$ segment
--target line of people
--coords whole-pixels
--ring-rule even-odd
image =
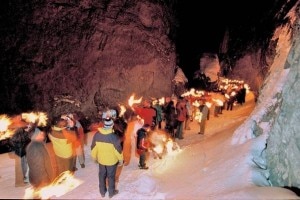
[[[19,158],[15,165],[22,166],[16,171],[23,171],[16,182],[16,187],[20,183],[29,182],[36,190],[49,184],[62,173],[66,171],[70,171],[74,173],[77,169],[76,164],[78,160],[81,168],[85,168],[85,160],[84,149],[85,141],[83,128],[75,114],[67,114],[54,119],[49,130],[41,130],[33,124],[27,128],[22,128],[16,132],[11,141],[16,154]],[[209,114],[210,110],[205,99],[198,101],[199,105],[194,105],[194,102],[189,97],[175,98],[167,97],[164,105],[160,105],[158,99],[152,101],[146,100],[140,105],[133,107],[134,113],[142,118],[144,122],[142,128],[138,129],[136,136],[136,147],[139,157],[139,169],[148,169],[146,162],[146,155],[150,145],[146,139],[150,131],[163,129],[169,134],[170,138],[184,139],[183,134],[184,130],[190,130],[189,123],[194,120],[198,121],[200,128],[198,134],[204,134],[206,120],[209,120]],[[117,117],[117,112],[110,116],[112,109],[106,115],[102,115],[103,125],[99,127],[94,135],[91,146],[91,157],[99,164],[99,192],[103,198],[107,192],[110,199],[118,193],[115,184],[117,167],[124,165],[123,148],[124,135],[127,125],[125,121]],[[216,104],[214,114],[217,115],[221,113],[224,106]],[[165,127],[162,127],[162,120],[165,120]],[[27,165],[30,170],[25,170]],[[156,155],[160,158],[160,155]]]

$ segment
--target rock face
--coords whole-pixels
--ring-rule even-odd
[[[300,128],[299,123],[300,115],[299,111],[300,107],[300,93],[299,95],[300,81],[299,75],[300,67],[299,63],[300,55],[300,33],[297,27],[300,21],[299,9],[296,10],[297,18],[294,24],[293,34],[294,36],[291,42],[292,45],[286,61],[283,66],[285,71],[287,71],[286,81],[280,93],[277,93],[275,98],[277,103],[275,104],[273,109],[278,115],[271,120],[275,122],[269,133],[268,145],[266,151],[268,159],[268,164],[270,171],[270,180],[273,185],[300,188],[300,179],[299,181],[300,173]]]
[[[231,74],[227,77],[234,79],[243,80],[246,81],[244,82],[250,85],[251,91],[252,89],[255,93],[259,92],[259,91],[263,84],[264,80],[268,74],[268,72],[274,60],[274,56],[276,55],[275,49],[276,45],[276,40],[275,38],[269,47],[269,52],[267,55],[263,55],[260,48],[258,51],[250,51],[242,57],[236,61],[234,69]],[[266,60],[263,63],[262,60]],[[273,45],[275,42],[275,46]]]
[[[171,83],[175,66],[175,49],[167,35],[170,34],[168,9],[160,4],[149,1],[94,1],[90,0],[80,1],[70,1],[59,0],[55,1],[44,1],[27,4],[32,14],[21,19],[22,23],[26,23],[26,28],[22,30],[24,39],[17,48],[15,43],[8,44],[10,49],[19,48],[19,56],[26,59],[26,65],[22,59],[23,74],[17,82],[23,82],[23,87],[10,96],[11,104],[18,104],[19,102],[31,104],[33,108],[40,110],[46,110],[50,115],[54,115],[72,111],[79,111],[88,116],[93,115],[102,107],[126,104],[130,96],[134,93],[138,96],[146,98],[168,96],[172,94]],[[22,96],[23,100],[18,101]]]
[[[200,59],[200,65],[199,63],[200,68],[200,71],[202,71],[204,72],[206,76],[210,78],[210,81],[214,82],[218,80],[220,71],[220,65],[218,57],[216,54],[211,54],[205,53],[205,55],[204,53]]]
[[[253,160],[260,160],[261,162],[255,162],[251,164],[254,169],[265,176],[265,183],[269,183],[272,186],[276,186],[292,188],[300,188],[300,181],[299,183],[300,172],[299,168],[300,164],[300,130],[299,121],[300,97],[299,89],[300,85],[299,72],[300,66],[298,62],[300,58],[300,34],[298,26],[300,21],[299,14],[299,7],[295,6],[287,16],[289,23],[282,27],[278,27],[274,33],[272,40],[277,41],[276,50],[276,55],[267,72],[263,81],[255,67],[246,68],[246,62],[244,71],[240,69],[241,74],[250,76],[249,74],[258,76],[261,82],[260,92],[256,107],[249,118],[244,125],[249,127],[247,133],[236,131],[239,135],[239,142],[245,142],[249,139],[254,139],[258,137],[266,138],[264,146],[258,144],[254,145],[252,150]],[[248,65],[252,65],[255,61],[254,57],[255,53],[252,53],[242,59],[249,60]]]

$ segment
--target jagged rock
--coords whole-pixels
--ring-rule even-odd
[[[58,115],[67,112],[79,111],[89,115],[96,115],[100,108],[122,104],[127,104],[127,100],[133,93],[144,98],[168,96],[172,95],[172,81],[175,64],[175,49],[173,44],[167,36],[169,32],[168,15],[169,10],[160,4],[149,1],[103,1],[99,2],[91,1],[63,1],[27,2],[27,6],[31,6],[31,13],[27,12],[27,16],[20,17],[27,27],[23,33],[19,33],[24,39],[18,46],[20,57],[26,59],[26,64],[21,60],[16,61],[15,65],[22,63],[23,72],[20,79],[26,89],[28,99],[26,100],[31,108],[48,111],[50,115]],[[24,92],[19,90],[11,99],[10,104],[19,104],[16,99],[25,97]],[[59,103],[54,99],[57,95],[66,96],[73,96],[73,100],[61,99]],[[9,48],[14,48],[16,44],[11,43]],[[20,25],[16,31],[21,31]],[[26,109],[30,107],[23,105]]]

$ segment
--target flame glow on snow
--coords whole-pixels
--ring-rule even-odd
[[[155,130],[151,132],[149,136],[149,140],[152,146],[152,148],[151,148],[154,153],[160,157],[161,156],[163,156],[168,155],[173,153],[178,152],[181,150],[178,144],[175,142],[173,140],[165,131],[159,130]]]
[[[53,183],[40,189],[41,190],[35,190],[31,187],[26,189],[25,192],[24,199],[31,199],[35,198],[48,199],[54,196],[59,197],[71,191],[80,185],[82,182],[81,180],[77,179],[73,176],[72,172],[68,171],[65,171],[53,181]]]

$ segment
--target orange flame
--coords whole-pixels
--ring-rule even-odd
[[[47,125],[47,121],[48,119],[47,114],[43,112],[33,112],[29,113],[22,113],[22,119],[28,123],[37,123],[37,126],[45,126]]]
[[[134,99],[134,94],[129,98],[128,103],[128,104],[131,108],[133,105],[133,104],[137,104],[141,103],[142,99],[142,97],[139,99]]]
[[[219,106],[223,106],[223,104],[224,104],[222,100],[218,99],[212,98],[212,101],[217,102],[215,103]]]
[[[213,103],[207,102],[205,102],[206,106],[209,108],[211,108],[212,104]]]
[[[3,140],[12,136],[14,132],[8,129],[9,125],[11,125],[12,121],[10,119],[7,115],[0,115],[0,140]]]
[[[170,154],[177,152],[179,152],[181,150],[178,144],[179,143],[174,142],[171,138],[169,138],[166,143],[165,145],[167,150],[167,153]]]
[[[155,153],[160,155],[165,154],[169,154],[179,150],[180,149],[177,143],[173,141],[165,131],[159,130],[158,130],[151,132],[151,133],[149,137],[150,141],[153,146],[152,149]]]
[[[204,91],[198,90],[193,89],[195,88],[191,88],[190,91],[188,91],[182,94],[181,96],[183,97],[187,96],[200,97],[204,95]]]
[[[126,107],[123,105],[119,105],[120,109],[119,117],[122,117],[126,111]]]
[[[192,105],[196,107],[199,107],[200,106],[200,102],[197,100],[193,102]]]
[[[153,148],[153,149],[156,153],[160,154],[163,153],[164,147],[164,145],[158,145]]]
[[[165,98],[163,97],[159,99],[159,105],[164,105],[165,103]]]
[[[11,122],[10,118],[6,115],[0,115],[0,132],[5,132],[8,128],[8,127],[11,123]]]

